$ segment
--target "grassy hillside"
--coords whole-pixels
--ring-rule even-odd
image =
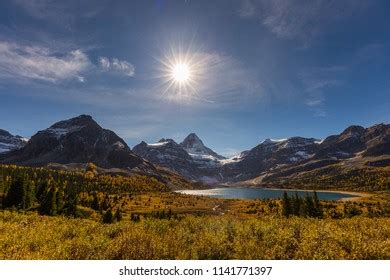
[[[358,168],[348,168],[343,164],[334,164],[309,171],[296,173],[291,170],[288,170],[264,177],[261,183],[269,185],[290,188],[313,189],[323,190],[332,189],[370,192],[371,191],[377,191],[390,190],[390,166],[384,167],[374,167],[366,166]]]

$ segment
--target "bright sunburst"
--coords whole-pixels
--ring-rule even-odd
[[[174,64],[172,71],[172,77],[176,82],[183,83],[187,82],[189,80],[191,73],[190,69],[188,65],[184,63],[179,63],[175,65]]]
[[[205,68],[205,62],[199,52],[189,50],[188,48],[185,52],[182,48],[172,48],[163,55],[163,59],[157,59],[161,64],[160,73],[159,77],[161,78],[162,84],[160,84],[162,96],[173,101],[184,102],[188,103],[194,100],[201,100],[206,101],[199,94],[200,87],[206,73]]]

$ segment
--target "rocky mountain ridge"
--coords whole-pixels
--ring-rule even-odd
[[[334,164],[342,163],[359,166],[365,165],[372,166],[390,166],[390,124],[380,124],[365,128],[361,126],[350,126],[339,134],[329,136],[322,140],[313,138],[293,137],[286,139],[266,139],[250,150],[244,151],[231,158],[225,158],[206,146],[200,138],[194,133],[190,133],[180,144],[171,139],[162,138],[156,143],[147,143],[143,141],[132,149],[118,136],[113,131],[103,128],[93,120],[91,116],[83,115],[77,117],[58,122],[47,128],[36,133],[28,142],[24,137],[14,136],[4,130],[0,130],[0,163],[7,163],[34,166],[45,166],[56,163],[61,165],[92,162],[102,168],[109,169],[115,168],[139,171],[156,174],[156,166],[169,170],[192,181],[198,181],[212,184],[246,182],[252,180],[261,183],[263,178],[270,178],[296,174],[313,170]]]
[[[193,133],[187,136],[183,142],[178,144],[170,138],[167,147],[165,141],[153,144],[142,143],[134,147],[134,152],[155,164],[169,168],[190,179],[211,183],[231,183],[249,180],[270,174],[274,174],[281,170],[294,167],[298,170],[314,169],[357,157],[370,157],[370,163],[374,157],[390,157],[390,125],[380,124],[366,128],[359,126],[350,126],[339,134],[330,136],[322,140],[313,138],[293,137],[286,139],[266,139],[253,148],[228,159],[224,158],[205,146],[198,136]]]
[[[19,149],[11,151],[3,155],[0,159],[0,163],[8,163],[32,166],[44,166],[50,163],[68,164],[69,163],[81,163],[92,162],[103,168],[124,168],[131,169],[136,168],[142,170],[154,170],[153,165],[133,153],[126,143],[118,136],[113,131],[103,128],[94,121],[91,116],[85,115],[80,116],[63,121],[58,122],[47,128],[36,133],[28,142],[25,146]]]

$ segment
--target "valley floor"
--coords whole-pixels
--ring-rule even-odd
[[[0,188],[0,259],[219,259],[390,259],[390,194],[388,190],[370,192],[370,196],[362,197],[356,201],[321,201],[313,198],[284,197],[280,199],[247,199],[221,199],[175,193],[159,181],[143,176],[129,177],[98,175],[91,171],[75,173],[3,165]]]

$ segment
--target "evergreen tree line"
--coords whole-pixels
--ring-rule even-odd
[[[299,197],[297,193],[290,197],[287,192],[284,192],[282,200],[282,213],[284,217],[297,216],[310,217],[319,218],[323,218],[323,210],[321,205],[319,201],[317,193],[314,190],[313,196],[305,195],[307,196],[303,198]]]
[[[62,214],[76,216],[77,214],[77,194],[74,192],[60,188],[51,181],[43,181],[37,187],[34,181],[29,180],[27,176],[19,176],[13,179],[10,183],[2,203],[3,208],[12,208],[27,210],[27,209],[36,208],[40,214],[53,216],[55,215]]]
[[[14,165],[0,165],[0,193],[7,193],[11,181],[18,177],[25,177],[25,180],[34,181],[35,185],[39,185],[43,181],[52,181],[62,185],[66,188],[74,189],[77,193],[84,192],[98,191],[111,194],[135,193],[139,193],[151,191],[169,191],[169,188],[165,184],[152,177],[139,175],[125,176],[97,175],[89,163],[85,172],[77,171],[72,171],[52,170],[44,168],[40,168],[22,167]]]
[[[30,168],[22,168],[16,167],[17,172],[14,170],[6,175],[0,173],[0,190],[3,194],[2,205],[3,208],[12,208],[24,210],[36,210],[42,215],[48,215],[53,216],[57,215],[76,216],[78,217],[82,215],[78,209],[77,205],[82,205],[93,209],[101,213],[103,218],[103,223],[113,223],[122,219],[122,213],[120,208],[122,202],[119,195],[110,195],[102,192],[92,191],[91,194],[87,193],[77,193],[81,188],[71,188],[72,184],[68,184],[68,181],[62,181],[60,176],[56,177],[60,181],[56,181],[50,176],[36,176],[42,171],[32,174],[28,172],[24,174],[24,170],[30,171]],[[51,169],[46,172],[51,174]],[[45,171],[43,174],[47,175]]]

